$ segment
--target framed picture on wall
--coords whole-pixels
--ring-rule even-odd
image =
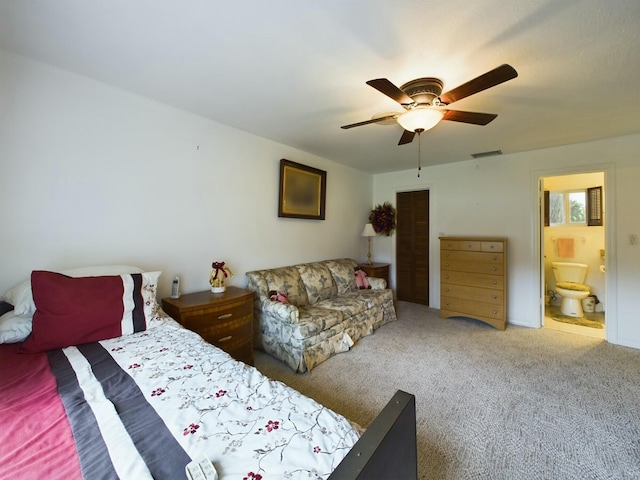
[[[280,183],[279,194],[278,217],[325,220],[326,185],[326,171],[321,170],[284,159],[280,163]]]

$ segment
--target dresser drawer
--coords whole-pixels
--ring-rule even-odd
[[[504,254],[499,252],[494,253],[486,252],[451,251],[446,250],[441,252],[441,261],[450,260],[456,260],[470,262],[502,263],[504,262]]]
[[[491,289],[504,290],[504,276],[462,272],[456,271],[441,271],[441,283],[452,283],[460,285],[464,285],[487,288]]]
[[[503,264],[482,263],[458,261],[446,261],[441,264],[441,270],[446,271],[454,271],[476,273],[498,275],[502,275],[504,268]]]
[[[459,241],[455,240],[441,240],[441,250],[459,250]]]
[[[500,305],[494,305],[465,299],[441,296],[441,309],[451,315],[451,313],[463,316],[467,315],[473,318],[480,317],[485,317],[497,320],[504,320],[504,308]]]
[[[459,250],[466,251],[480,251],[481,249],[481,243],[483,242],[472,240],[462,240],[458,241],[459,246]]]
[[[441,295],[449,297],[453,297],[496,305],[502,305],[504,301],[504,294],[501,290],[488,289],[480,287],[476,287],[470,286],[449,284],[443,283],[441,286]]]
[[[503,252],[504,244],[504,242],[498,241],[482,241],[481,244],[481,251],[486,252]]]

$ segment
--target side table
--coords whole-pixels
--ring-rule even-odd
[[[185,327],[199,334],[208,342],[224,350],[236,359],[251,365],[253,364],[253,307],[254,293],[250,290],[229,286],[224,293],[214,293],[207,291],[185,294],[177,298],[162,298],[162,306],[165,312]]]
[[[367,276],[380,278],[384,278],[387,283],[387,288],[390,288],[389,279],[389,273],[390,263],[375,263],[375,262],[371,264],[363,263],[358,265],[359,268],[365,272]]]

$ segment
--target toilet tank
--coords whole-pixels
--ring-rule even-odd
[[[586,276],[588,265],[579,263],[557,262],[552,262],[552,267],[553,273],[556,283],[565,282],[584,283]]]

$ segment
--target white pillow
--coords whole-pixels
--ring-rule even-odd
[[[8,290],[3,296],[3,300],[14,306],[13,314],[32,317],[36,309],[32,294],[30,279],[22,282]],[[57,272],[73,277],[99,276],[106,275],[116,275],[132,273],[143,273],[143,270],[135,266],[123,265],[112,265],[108,266],[102,266],[84,267]]]
[[[16,315],[14,311],[10,311],[1,316],[0,317],[0,344],[5,343],[17,343],[25,340],[31,332],[32,328],[32,317],[28,315],[28,317]]]

